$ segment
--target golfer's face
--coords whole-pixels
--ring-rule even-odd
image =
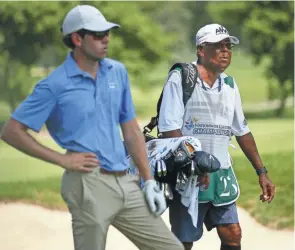
[[[232,53],[232,49],[233,45],[231,44],[229,39],[225,39],[220,42],[216,43],[209,43],[205,44],[204,49],[204,58],[216,71],[221,72],[222,72],[230,65]]]
[[[87,33],[84,37],[82,47],[84,50],[85,54],[95,59],[102,59],[106,57],[108,51],[109,35],[109,31],[105,31],[103,32],[97,32]]]

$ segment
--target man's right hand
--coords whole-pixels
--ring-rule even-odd
[[[93,169],[99,166],[99,162],[95,153],[87,153],[69,152],[65,153],[67,154],[62,155],[60,166],[66,169],[67,170],[89,173],[93,171]]]
[[[208,189],[210,182],[210,173],[206,173],[206,174],[202,176],[198,176],[197,182],[197,186],[203,186],[204,189]]]
[[[145,180],[143,191],[145,195],[146,200],[150,210],[155,216],[159,216],[163,214],[167,207],[166,201],[163,193],[158,186],[155,180],[147,180],[146,182]]]

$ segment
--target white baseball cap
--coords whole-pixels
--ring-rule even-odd
[[[219,42],[223,40],[228,38],[232,44],[239,44],[239,40],[238,38],[234,36],[230,36],[229,33],[225,27],[221,25],[217,24],[210,24],[203,27],[197,32],[196,37],[196,44],[197,46],[200,45],[204,43],[214,43]]]
[[[108,22],[99,10],[92,6],[88,5],[78,5],[69,11],[66,16],[64,20],[62,25],[62,29],[61,29],[64,36],[68,35],[81,29],[85,29],[91,31],[105,31],[113,28],[120,27],[119,25],[114,23]]]

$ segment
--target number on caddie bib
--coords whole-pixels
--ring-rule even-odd
[[[210,182],[209,186],[207,190],[200,189],[199,196],[199,202],[201,203],[208,202],[212,202],[214,206],[219,206],[228,204],[233,202],[237,200],[239,196],[240,192],[238,183],[232,167],[231,167],[227,169],[222,169],[214,173],[210,173]]]

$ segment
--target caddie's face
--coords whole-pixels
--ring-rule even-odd
[[[80,50],[81,49],[85,55],[93,60],[99,60],[105,58],[107,54],[108,50],[108,46],[110,35],[110,34],[109,30],[101,32],[96,32],[82,30],[82,34],[80,30],[78,34],[81,36]]]
[[[228,66],[230,65],[231,61],[233,44],[231,44],[229,39],[225,39],[217,43],[205,43],[201,48],[203,54],[202,55],[202,62],[204,65],[208,65],[210,67],[216,72],[220,73],[225,71]]]

